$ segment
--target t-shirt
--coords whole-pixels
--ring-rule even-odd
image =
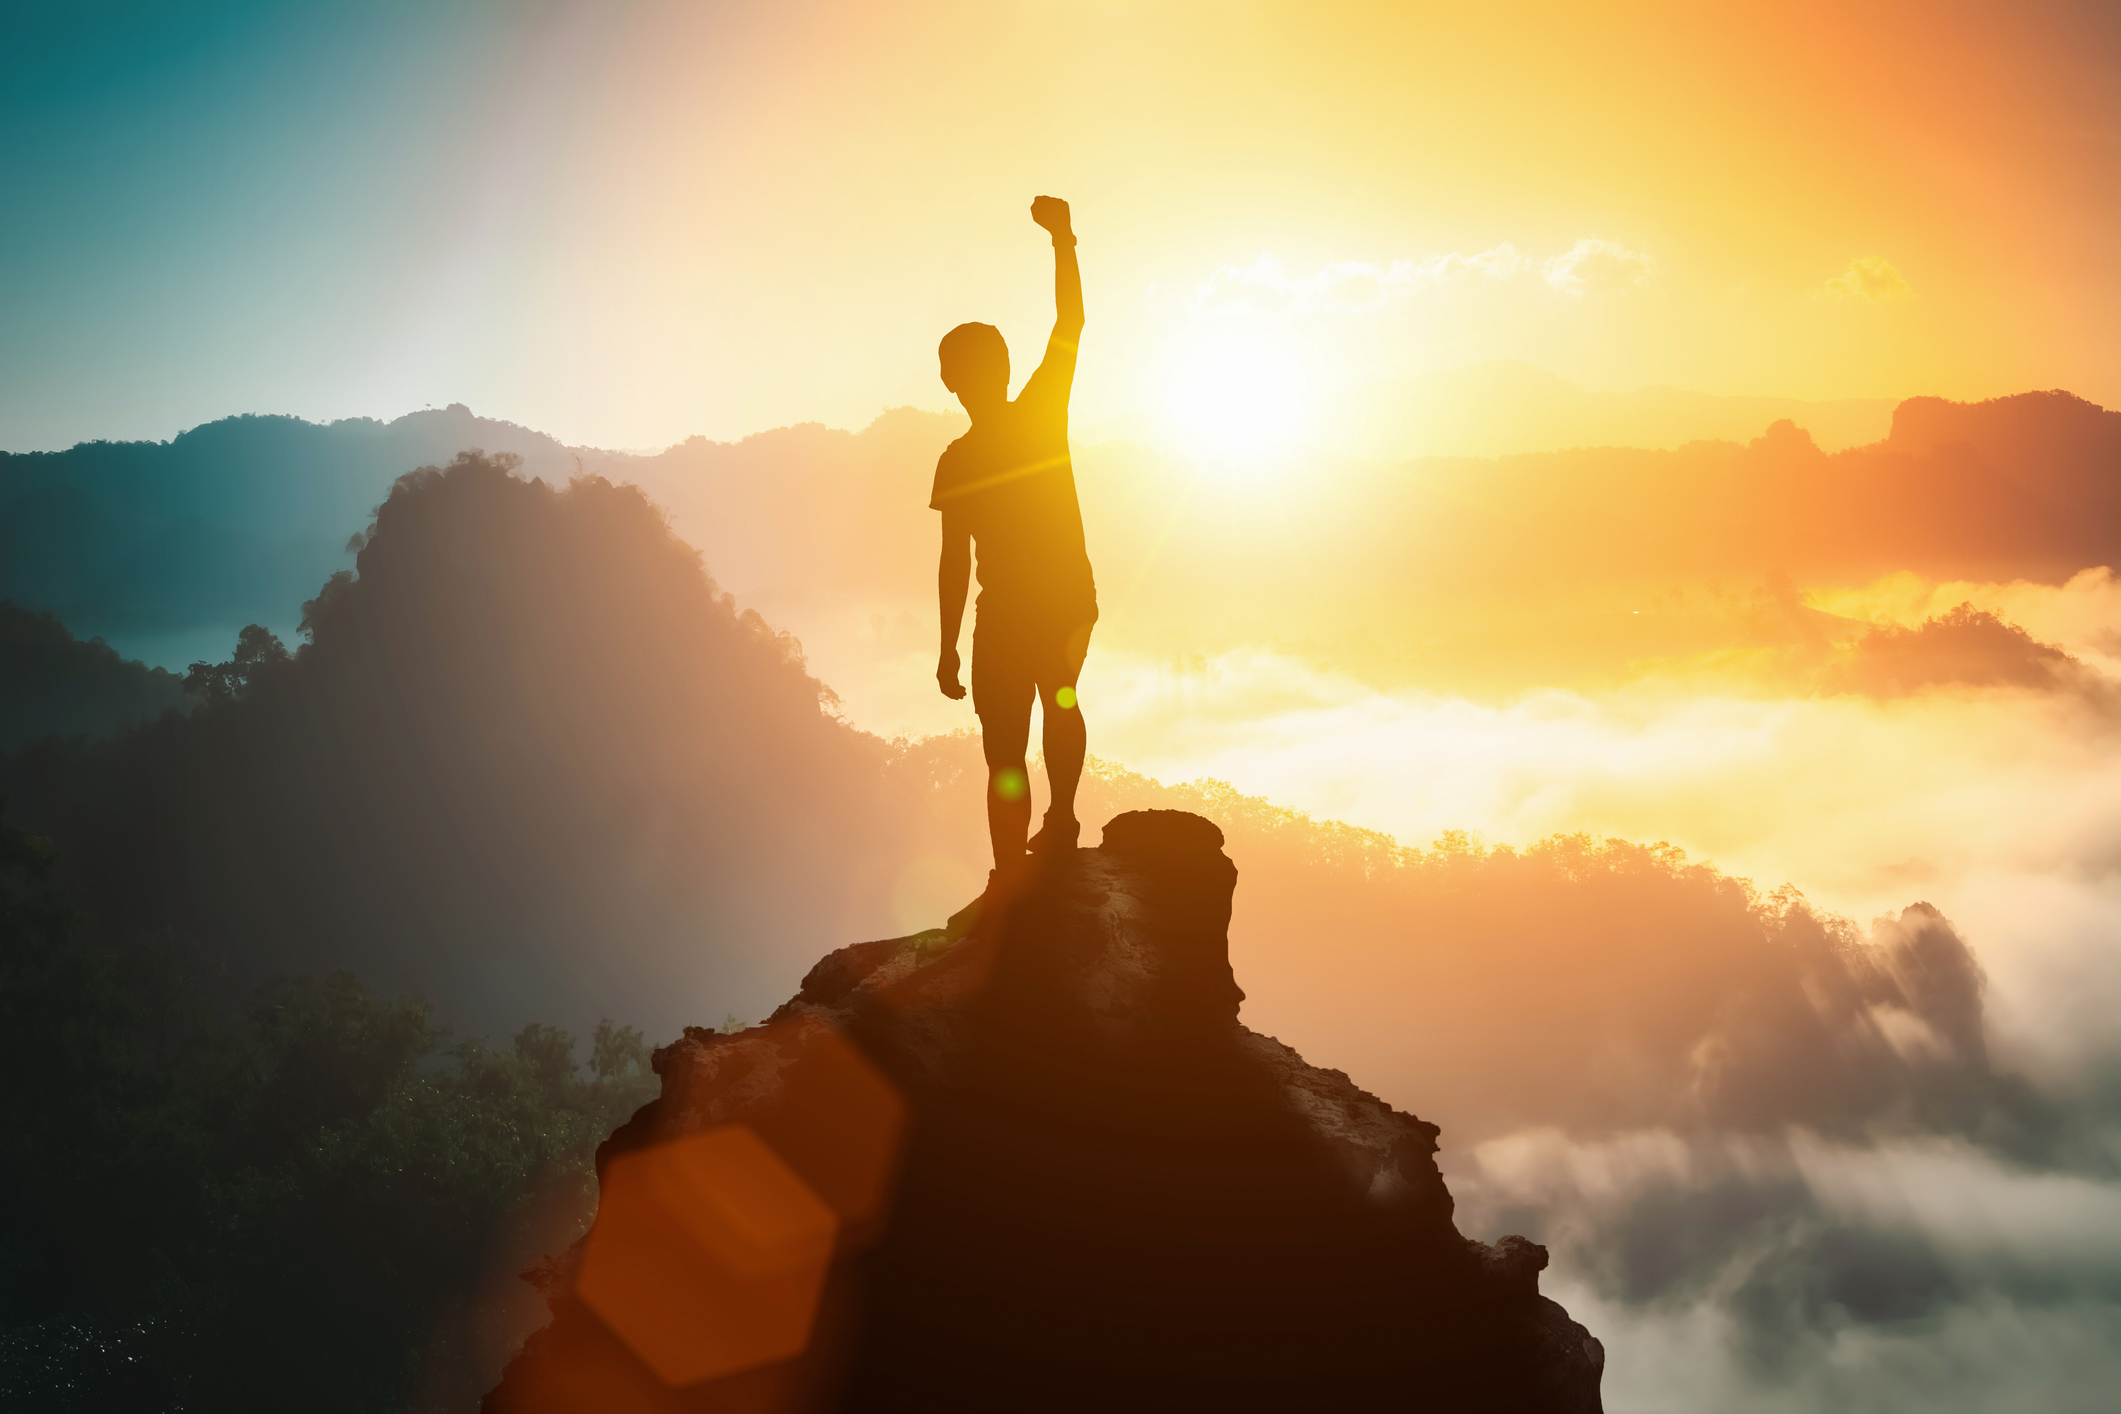
[[[931,508],[961,517],[977,547],[978,611],[984,617],[1026,615],[1070,627],[1096,619],[1096,599],[1068,446],[1067,421],[1075,351],[1058,339],[1017,397],[948,446],[937,463]]]

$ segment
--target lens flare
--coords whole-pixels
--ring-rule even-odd
[[[585,1245],[576,1290],[585,1302],[666,1385],[682,1387],[799,1354],[808,1338],[840,1222],[835,1212],[751,1128],[739,1122],[614,1159],[605,1173],[598,1221]]]

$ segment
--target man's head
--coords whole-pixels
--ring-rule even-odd
[[[944,336],[938,348],[942,381],[975,417],[985,408],[1006,401],[1010,374],[1009,354],[1003,337],[994,326],[982,323],[961,324]]]

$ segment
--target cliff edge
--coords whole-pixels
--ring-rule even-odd
[[[654,1057],[664,1090],[600,1149],[601,1211],[585,1241],[538,1273],[556,1319],[528,1340],[484,1405],[489,1414],[603,1410],[1408,1409],[1597,1412],[1602,1346],[1536,1288],[1545,1250],[1517,1236],[1490,1247],[1459,1235],[1435,1160],[1437,1130],[1241,1025],[1226,940],[1236,873],[1211,822],[1175,811],[1117,816],[1102,839],[932,932],[845,948],[822,959],[766,1025],[729,1036],[695,1029]]]

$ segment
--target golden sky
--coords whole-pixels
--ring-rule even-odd
[[[1051,319],[1046,252],[1024,209],[1042,191],[1075,203],[1092,320],[1078,387],[1077,428],[1162,407],[1234,329],[1320,391],[1514,358],[1595,390],[1653,385],[1807,398],[1983,396],[2054,386],[2121,403],[2113,236],[2121,210],[2121,28],[2110,5],[1090,3],[827,3],[751,6],[560,4],[408,10],[326,6],[108,27],[43,40],[10,106],[29,213],[7,236],[17,312],[1,342],[0,443],[19,450],[93,436],[158,435],[236,411],[387,415],[454,400],[586,444],[639,447],[817,419],[857,427],[891,404],[945,405],[931,355],[940,332],[966,318],[997,322],[1023,355]]]
[[[2121,399],[2113,257],[2121,110],[2109,79],[2116,27],[2088,8],[1905,6],[1514,6],[1209,4],[797,5],[705,18],[684,9],[645,11],[603,38],[605,98],[577,143],[607,159],[576,207],[588,274],[557,300],[602,334],[589,349],[661,350],[624,380],[589,377],[568,416],[586,427],[728,432],[813,416],[856,425],[885,403],[942,404],[928,353],[941,330],[970,317],[998,322],[1020,350],[1042,339],[1050,308],[1042,244],[1023,213],[1030,194],[1054,191],[1075,203],[1093,322],[1083,364],[1078,425],[1156,405],[1173,351],[1239,300],[1295,346],[1321,385],[1422,373],[1492,358],[1520,358],[1594,389],[1656,384],[1822,398],[1938,393],[1970,398],[2051,385]]]

